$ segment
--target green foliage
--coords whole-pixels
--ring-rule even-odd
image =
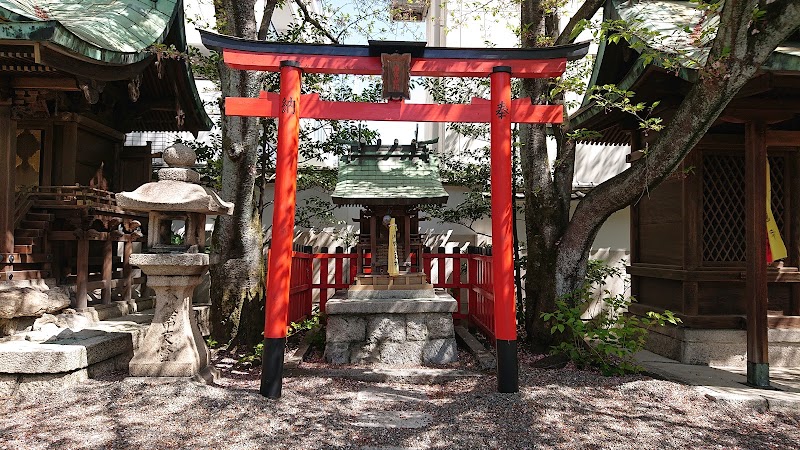
[[[170,238],[170,244],[173,245],[180,245],[184,243],[184,238],[182,235],[172,232]]]
[[[641,102],[634,103],[632,100],[635,96],[635,92],[620,88],[612,83],[600,86],[595,86],[591,97],[598,105],[608,110],[615,109],[631,115],[637,120],[640,129],[646,133],[661,131],[664,127],[663,122],[661,118],[652,116],[653,113],[660,104],[660,100],[651,103]]]
[[[207,346],[212,349],[217,347],[220,345],[219,342],[214,339],[210,337],[207,337],[205,340]]]
[[[290,322],[287,338],[300,334],[305,334],[305,339],[311,346],[324,349],[326,336],[324,325],[324,315],[315,310],[310,318],[305,319],[299,322]],[[260,342],[253,347],[253,352],[242,357],[237,361],[240,363],[256,363],[261,361],[263,356],[263,342]],[[214,342],[216,346],[216,341],[208,341],[211,348],[212,344],[209,342]]]
[[[311,317],[298,322],[292,322],[287,336],[292,336],[301,333],[305,333],[305,339],[311,346],[319,348],[324,348],[326,339],[326,334],[324,324],[325,314],[320,314],[318,310],[315,310]]]
[[[635,373],[641,370],[632,356],[644,347],[648,330],[654,326],[663,326],[667,323],[676,324],[682,322],[670,310],[662,313],[648,312],[646,317],[640,317],[625,313],[634,299],[622,293],[614,295],[607,289],[603,289],[608,278],[621,277],[623,272],[617,267],[610,267],[599,261],[590,261],[583,286],[571,294],[556,301],[556,311],[542,314],[540,318],[551,324],[551,334],[563,334],[564,340],[552,348],[552,354],[564,354],[581,367],[596,367],[605,375],[620,375],[628,373]],[[604,301],[606,309],[593,318],[585,318],[587,309],[599,300]],[[597,288],[602,290],[601,298],[597,298],[593,291]]]

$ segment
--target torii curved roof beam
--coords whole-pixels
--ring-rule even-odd
[[[200,30],[202,41],[207,48],[224,49],[224,61],[230,67],[243,70],[279,71],[281,60],[296,60],[306,73],[381,75],[380,53],[412,53],[411,76],[468,77],[479,77],[488,76],[496,66],[502,65],[511,67],[512,76],[519,78],[544,78],[561,76],[566,66],[566,61],[579,59],[587,55],[589,42],[553,47],[528,49],[512,48],[464,48],[426,47],[421,42],[370,41],[370,45],[342,45],[283,43],[236,38]]]

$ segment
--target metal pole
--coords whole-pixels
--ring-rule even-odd
[[[498,388],[499,392],[510,393],[518,391],[518,372],[516,322],[514,287],[513,246],[513,215],[511,149],[511,68],[507,66],[496,66],[490,76],[491,86],[491,195],[494,302]]]
[[[281,394],[283,370],[283,360],[287,328],[294,225],[296,196],[296,184],[299,138],[299,104],[302,70],[296,61],[281,61],[280,78],[280,95],[281,103],[278,118],[278,133],[272,240],[268,266],[262,374],[260,390],[261,395],[271,398],[279,398]]]

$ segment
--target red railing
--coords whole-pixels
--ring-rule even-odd
[[[322,247],[319,253],[313,254],[313,259],[319,261],[319,282],[313,285],[313,289],[320,289],[319,299],[320,311],[325,311],[325,306],[329,297],[331,289],[346,289],[354,282],[356,274],[357,266],[356,262],[357,254],[353,253],[343,253],[343,248],[337,248],[336,253],[327,253],[327,248]],[[333,260],[333,282],[330,282],[331,276],[330,260]],[[345,261],[348,262],[346,274],[345,271]]]
[[[494,341],[495,332],[494,323],[494,299],[493,290],[492,257],[487,255],[479,254],[471,254],[469,274],[470,278],[469,317],[470,321],[480,328],[487,337]]]
[[[291,266],[291,274],[289,303],[288,322],[299,322],[306,318],[311,317],[312,311],[312,276],[311,267],[312,255],[301,251],[293,251],[293,256]]]
[[[453,253],[449,254],[445,253],[445,248],[440,247],[436,253],[423,253],[423,270],[427,275],[430,282],[437,288],[447,289],[451,295],[455,298],[458,304],[458,308],[454,316],[455,319],[463,319],[468,317],[469,311],[465,296],[461,294],[463,289],[465,293],[470,291],[471,286],[469,282],[468,271],[468,262],[470,258],[470,254]]]
[[[444,248],[439,248],[437,253],[423,253],[423,269],[431,283],[437,288],[447,289],[458,303],[458,311],[453,315],[454,319],[467,319],[480,329],[490,340],[494,341],[494,306],[492,272],[492,257],[484,254],[484,248],[470,247],[468,253],[445,253]],[[311,247],[298,247],[293,254],[289,312],[289,322],[297,322],[312,315],[312,301],[314,290],[319,290],[319,303],[320,311],[324,312],[327,301],[334,290],[347,288],[354,282],[357,268],[357,253],[344,253],[343,248],[337,248],[335,253],[328,253],[326,248],[321,248],[319,253],[311,253]]]

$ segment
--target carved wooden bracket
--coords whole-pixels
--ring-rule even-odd
[[[130,80],[129,81],[127,86],[128,88],[128,93],[129,97],[132,102],[137,102],[140,96],[140,90],[142,79],[142,75],[140,74]]]
[[[78,86],[84,94],[85,98],[89,104],[95,105],[99,100],[100,95],[103,91],[105,86],[105,82],[99,81],[92,79],[85,78],[79,77],[77,81],[78,81]]]

